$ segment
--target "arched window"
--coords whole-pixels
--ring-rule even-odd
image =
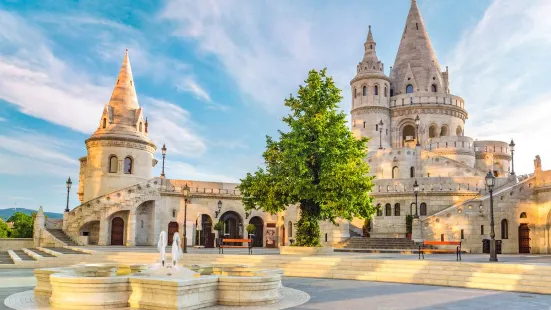
[[[388,90],[386,86],[384,88],[384,97],[387,97],[388,93],[387,90]]]
[[[376,215],[378,216],[382,216],[383,214],[382,208],[381,204],[377,204]]]
[[[132,172],[133,161],[132,158],[128,157],[126,157],[124,161],[124,173],[127,174],[131,174]]]
[[[413,93],[413,86],[410,84],[408,84],[406,88],[406,93]]]
[[[366,96],[367,94],[367,87],[365,86],[363,86],[363,96]]]
[[[504,239],[508,239],[508,221],[505,219],[504,218],[501,222],[501,238]]]
[[[413,178],[415,177],[415,169],[412,165],[412,167],[410,167],[410,177]]]
[[[461,127],[459,125],[456,130],[456,135],[459,136],[463,136],[463,132]]]
[[[448,127],[445,125],[444,124],[441,128],[440,136],[448,136]]]
[[[357,96],[357,91],[355,87],[353,91],[354,93],[354,97],[356,100]]]
[[[392,214],[392,209],[391,204],[386,204],[385,207],[385,216],[391,216]]]
[[[527,213],[526,212],[522,212],[520,215],[520,218],[527,218]]]
[[[394,91],[391,87],[390,91],[390,95],[391,97],[394,96]]]
[[[106,119],[107,118],[104,118],[102,124],[103,129],[105,129],[107,125],[107,123],[105,122],[107,122]]]
[[[142,122],[140,122],[139,125],[139,132],[142,132]]]
[[[433,92],[437,92],[437,86],[434,84],[432,84],[431,87],[431,91]]]
[[[117,156],[113,155],[112,154],[109,158],[109,172],[112,173],[117,173],[118,171],[118,160]]]
[[[393,180],[394,178],[398,178],[399,176],[399,171],[397,166],[394,166],[392,170],[392,176]]]
[[[376,84],[374,87],[374,95],[376,95],[377,97],[378,93],[378,87]]]
[[[292,238],[292,223],[290,220],[288,223],[288,237],[291,238]]]
[[[423,202],[423,203],[420,204],[420,216],[426,216],[427,214],[427,204]]]
[[[437,133],[438,127],[434,124],[429,127],[429,138],[433,138],[438,137],[438,131]]]
[[[396,203],[394,209],[394,216],[400,216],[400,204],[398,203]]]

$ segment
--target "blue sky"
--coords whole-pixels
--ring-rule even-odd
[[[139,99],[149,120],[150,135],[158,146],[167,143],[167,177],[219,181],[236,181],[260,164],[266,134],[273,135],[282,127],[281,118],[286,112],[283,101],[304,79],[309,69],[326,67],[343,91],[342,109],[348,114],[350,108],[349,83],[361,58],[368,25],[372,25],[379,58],[384,62],[387,73],[394,60],[411,0],[375,1],[248,1],[244,0],[84,1],[54,0],[32,1],[0,0],[0,200],[0,208],[17,206],[35,208],[41,205],[48,211],[61,212],[65,203],[65,180],[69,176],[78,181],[78,158],[86,154],[84,140],[98,127],[103,105],[108,102],[126,47],[129,51]],[[551,119],[551,52],[551,3],[546,0],[519,1],[515,0],[417,0],[442,68],[449,65],[452,93],[464,97],[469,115],[464,134],[480,139],[516,140],[517,146],[515,165],[519,173],[532,172],[534,155],[541,155],[545,169],[551,167],[551,150],[546,123]],[[74,189],[70,204],[75,207],[78,202]]]

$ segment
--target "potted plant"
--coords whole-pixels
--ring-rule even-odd
[[[252,224],[248,224],[246,228],[246,230],[249,236],[253,235],[252,236],[254,237],[256,230],[256,226]]]
[[[412,226],[413,216],[411,215],[407,215],[406,218],[406,235],[407,239],[411,239],[412,237]]]

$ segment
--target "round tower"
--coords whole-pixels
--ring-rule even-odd
[[[370,25],[366,42],[364,44],[365,51],[363,59],[357,66],[357,74],[350,82],[352,93],[352,105],[351,109],[352,123],[352,130],[356,137],[369,137],[368,147],[369,151],[381,148],[390,148],[390,132],[391,124],[389,104],[390,92],[390,80],[384,73],[384,65],[378,58],[376,54],[376,43],[373,38]]]
[[[88,201],[94,198],[108,193],[152,178],[152,168],[155,164],[154,155],[156,147],[148,137],[148,124],[138,103],[136,92],[127,50],[110,101],[104,108],[98,128],[92,136],[86,140],[87,156],[81,160],[81,179],[83,183],[82,190],[82,201]]]

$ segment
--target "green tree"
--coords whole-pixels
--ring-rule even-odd
[[[5,223],[0,217],[0,238],[8,238],[9,234],[9,229],[7,223]]]
[[[243,202],[247,210],[260,209],[273,214],[284,210],[291,205],[297,205],[300,209],[300,218],[296,225],[296,246],[320,246],[319,220],[329,220],[334,223],[338,217],[350,220],[354,217],[369,218],[375,211],[370,194],[372,187],[372,177],[368,176],[369,166],[364,161],[367,151],[366,138],[355,139],[347,125],[345,114],[338,111],[338,104],[342,98],[332,78],[326,75],[326,69],[319,71],[314,70],[310,71],[304,85],[299,87],[297,98],[291,95],[285,102],[291,113],[282,120],[289,128],[288,132],[279,131],[280,138],[278,142],[269,136],[266,137],[266,149],[263,154],[266,168],[259,167],[255,174],[248,173],[239,186],[243,196]]]
[[[14,222],[10,237],[15,238],[33,238],[33,229],[35,213],[28,215],[24,213],[20,212],[15,212],[8,220],[8,222]]]

